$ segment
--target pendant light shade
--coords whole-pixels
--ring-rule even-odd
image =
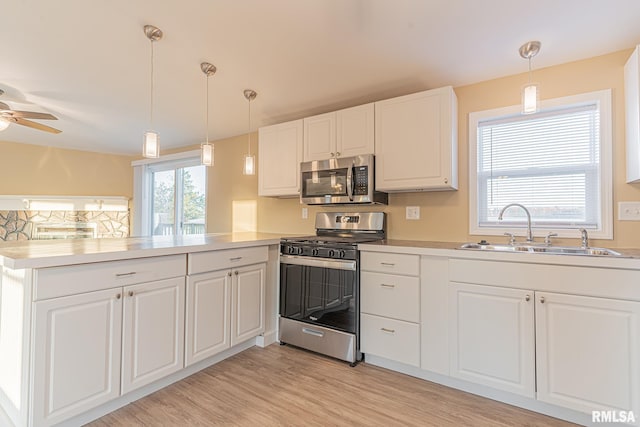
[[[148,131],[144,133],[143,150],[143,156],[147,158],[155,158],[159,157],[159,137],[157,133],[152,131]]]
[[[532,114],[539,111],[540,88],[538,83],[532,83],[531,79],[532,73],[531,62],[531,58],[537,55],[542,44],[538,41],[530,41],[520,46],[519,53],[521,57],[528,60],[529,74],[529,82],[522,88],[522,114]]]
[[[201,164],[207,166],[214,166],[214,145],[209,142],[209,77],[216,73],[217,69],[214,65],[207,62],[204,62],[199,66],[206,77],[206,116],[205,120],[206,128],[206,140],[201,146]]]
[[[244,157],[243,172],[244,175],[255,175],[256,171],[255,164],[255,156],[251,154],[251,101],[255,99],[258,93],[250,89],[246,89],[248,90],[244,90],[244,96],[247,100],[249,104],[248,125],[248,148],[247,153]]]
[[[149,39],[151,44],[150,91],[150,122],[149,127],[152,128],[153,124],[153,107],[154,85],[154,52],[153,47],[154,43],[163,37],[162,31],[157,27],[150,25],[145,25],[144,30],[145,36]],[[150,158],[155,158],[159,157],[160,148],[159,145],[159,137],[157,133],[149,129],[144,135],[142,155],[145,157]]]

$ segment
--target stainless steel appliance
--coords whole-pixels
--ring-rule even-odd
[[[307,204],[369,204],[373,203],[388,204],[388,197],[386,193],[376,192],[374,182],[374,155],[363,155],[354,157],[336,158],[321,161],[301,162],[301,202]]]
[[[280,282],[279,337],[281,344],[290,344],[350,362],[353,366],[362,359],[359,340],[360,326],[360,273],[358,243],[380,240],[385,238],[385,214],[381,212],[365,213],[347,213],[323,212],[316,215],[316,236],[282,239],[280,245]]]

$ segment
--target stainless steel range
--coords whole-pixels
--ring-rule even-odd
[[[385,214],[381,212],[363,213],[347,213],[323,212],[316,215],[316,235],[307,237],[282,239],[280,246],[280,298],[279,339],[281,344],[290,344],[350,362],[353,366],[362,359],[359,338],[360,320],[360,275],[358,243],[380,240],[385,238]]]

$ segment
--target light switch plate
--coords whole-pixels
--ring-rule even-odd
[[[302,219],[308,219],[308,209],[307,207],[303,207],[302,210],[302,215],[301,213]]]
[[[640,221],[640,202],[619,202],[618,207],[618,220],[625,221]]]
[[[419,220],[420,218],[420,207],[418,206],[407,206],[406,209],[406,219],[409,220]]]

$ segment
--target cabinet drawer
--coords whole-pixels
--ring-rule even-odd
[[[420,282],[418,277],[396,275],[368,272],[361,272],[361,311],[364,313],[382,316],[412,322],[419,322],[420,315],[419,310],[420,295],[419,294]]]
[[[188,274],[194,274],[213,271],[265,262],[268,260],[268,250],[267,246],[253,247],[203,252],[189,254],[188,269]]]
[[[369,252],[363,252],[361,256],[361,269],[364,271],[368,271],[399,274],[419,276],[419,255],[389,253]]]
[[[34,300],[39,300],[100,290],[182,276],[186,275],[186,255],[175,255],[125,260],[46,268],[35,270]]]
[[[415,366],[419,366],[420,358],[419,350],[420,346],[419,331],[419,324],[384,318],[384,317],[362,314],[361,317],[361,349],[363,353],[371,354],[406,364]]]

